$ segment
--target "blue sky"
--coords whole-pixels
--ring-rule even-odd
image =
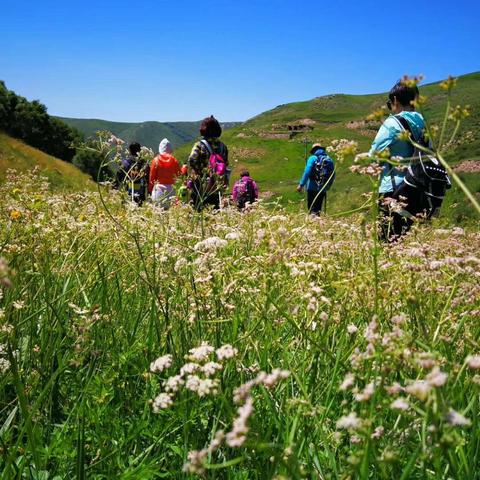
[[[213,113],[222,121],[243,120],[283,103],[308,99],[331,93],[373,93],[387,90],[404,74],[424,74],[426,82],[480,70],[480,4],[478,0],[395,2],[374,1],[266,0],[223,1],[159,0],[114,1],[72,0],[2,0],[0,39],[0,77],[9,88],[30,99],[40,99],[54,115],[122,121],[167,121],[196,120]]]

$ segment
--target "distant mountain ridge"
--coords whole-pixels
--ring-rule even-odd
[[[164,122],[150,121],[134,123],[126,122],[116,122],[99,119],[83,119],[60,117],[56,117],[71,126],[76,128],[87,137],[93,136],[97,130],[107,130],[121,138],[126,142],[138,141],[141,144],[151,148],[157,152],[159,142],[164,138],[168,138],[175,148],[195,140],[199,134],[200,121],[190,122]],[[237,126],[241,122],[226,122],[221,124],[224,129],[228,129]]]

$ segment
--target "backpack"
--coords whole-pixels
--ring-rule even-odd
[[[255,194],[255,190],[254,186],[253,181],[250,177],[243,177],[236,182],[234,187],[237,191],[237,198],[236,203],[238,208],[244,208],[247,202],[252,204],[256,199]]]
[[[219,154],[214,152],[212,148],[209,143],[205,140],[201,140],[201,143],[203,143],[207,149],[209,153],[209,166],[212,174],[215,174],[219,176],[224,176],[226,172],[226,164],[224,158]]]
[[[411,187],[420,190],[426,198],[426,202],[429,209],[433,211],[440,207],[446,193],[447,189],[451,188],[451,181],[445,168],[439,160],[433,156],[427,154],[420,149],[414,146],[412,158],[406,174],[404,178],[404,182]],[[423,135],[420,139],[415,139],[412,129],[408,121],[400,115],[396,115],[395,117],[405,131],[409,132],[412,140],[421,145],[428,148],[428,143]]]
[[[335,177],[335,169],[333,161],[328,155],[321,154],[315,159],[310,175],[310,179],[315,182],[319,190],[326,191],[330,189],[334,181]]]

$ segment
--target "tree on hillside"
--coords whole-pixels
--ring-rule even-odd
[[[103,181],[111,180],[115,178],[115,174],[112,169],[112,168],[107,165],[102,166],[102,162],[104,162],[104,158],[102,154],[94,149],[95,145],[93,140],[88,140],[85,144],[83,148],[79,148],[73,158],[72,163],[78,168],[91,176],[94,181],[98,180]],[[100,176],[99,173],[100,168],[101,169]]]
[[[29,102],[26,98],[19,96],[14,92],[7,89],[4,82],[0,80],[0,129],[14,137],[23,140],[28,144],[58,158],[70,162],[74,156],[76,151],[75,145],[79,143],[83,137],[79,131],[48,115],[46,106],[36,100]]]

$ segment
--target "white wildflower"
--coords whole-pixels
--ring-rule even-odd
[[[351,412],[346,416],[342,416],[336,423],[336,428],[339,429],[352,429],[352,430],[356,429],[360,427],[362,423],[362,420],[357,416],[356,412]]]
[[[230,359],[234,357],[238,354],[238,350],[230,345],[231,344],[227,344],[222,346],[215,351],[217,358],[219,361],[226,360]]]
[[[215,237],[210,237],[197,243],[193,248],[197,251],[213,251],[221,248],[226,246],[228,242],[226,240],[213,236]]]
[[[174,271],[177,273],[179,273],[182,269],[188,265],[188,261],[183,257],[180,257],[176,262],[174,267]]]
[[[347,331],[349,334],[353,334],[357,332],[358,331],[358,327],[352,324],[349,324],[347,327]]]
[[[193,362],[202,362],[207,360],[210,355],[214,352],[214,347],[210,346],[207,342],[202,342],[200,346],[189,350],[189,354],[185,358]]]
[[[168,392],[177,392],[184,383],[185,383],[183,378],[182,375],[177,375],[170,377],[164,382],[165,390]]]
[[[238,414],[233,423],[232,430],[226,434],[226,441],[227,445],[233,448],[242,446],[245,441],[248,430],[247,422],[253,412],[253,399],[249,396],[245,399],[245,404],[238,409]]]
[[[265,387],[268,388],[272,388],[282,379],[286,379],[290,375],[289,371],[276,368],[270,374],[266,376],[262,382]]]
[[[160,393],[153,401],[152,405],[154,413],[158,413],[161,409],[165,409],[168,408],[173,404],[173,400],[171,395],[167,393]]]
[[[14,308],[18,310],[23,309],[25,305],[25,301],[19,300],[20,301],[16,301],[12,304]]]
[[[480,355],[468,355],[466,359],[466,363],[469,368],[475,370],[480,369]]]
[[[374,431],[371,435],[372,440],[373,439],[377,439],[380,438],[383,434],[385,430],[383,426],[377,426]]]
[[[223,367],[220,363],[214,362],[209,362],[207,363],[201,367],[201,371],[207,376],[211,376],[215,374],[216,372],[221,370]]]
[[[409,404],[407,400],[403,398],[398,398],[389,406],[393,409],[405,411],[409,409],[410,408]]]
[[[201,366],[196,363],[190,363],[190,362],[183,365],[180,370],[180,375],[185,376],[185,375],[189,375],[201,370]]]
[[[7,359],[0,357],[0,372],[1,374],[5,374],[10,368],[10,363]]]
[[[367,401],[371,398],[373,394],[375,389],[374,384],[375,383],[371,382],[370,383],[366,385],[364,389],[360,392],[354,394],[354,397],[356,401]]]
[[[170,367],[172,364],[172,355],[168,354],[158,358],[153,362],[150,365],[150,371],[154,373],[161,372],[166,369]]]
[[[342,383],[339,388],[340,391],[344,391],[348,389],[354,385],[355,381],[355,376],[351,373],[347,373]]]
[[[225,239],[228,240],[236,240],[241,238],[241,237],[240,233],[236,232],[229,232],[229,233],[225,235]]]
[[[455,426],[470,426],[471,424],[471,420],[467,418],[458,412],[452,409],[451,408],[449,412],[446,416],[446,420],[450,425]]]
[[[448,377],[448,374],[440,370],[439,367],[435,367],[432,371],[432,372],[427,375],[426,379],[429,384],[434,387],[439,387],[443,386],[446,382]]]
[[[417,380],[412,383],[405,388],[406,392],[416,397],[422,401],[425,401],[432,387],[427,381],[423,380]]]
[[[389,395],[395,395],[399,393],[405,389],[397,382],[396,382],[390,386],[385,387],[385,389]]]

